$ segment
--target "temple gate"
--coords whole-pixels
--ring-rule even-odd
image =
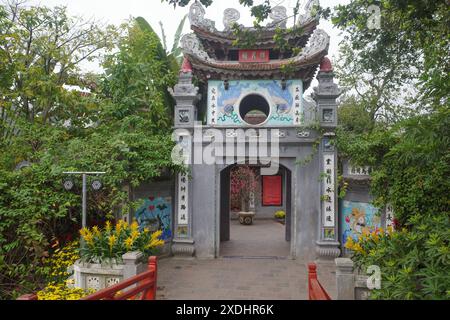
[[[332,258],[339,256],[338,226],[336,188],[337,164],[337,152],[333,143],[337,121],[337,98],[341,92],[333,80],[333,69],[327,55],[330,38],[323,30],[317,29],[320,20],[312,14],[311,6],[306,7],[296,26],[301,32],[290,33],[285,39],[291,47],[302,49],[280,51],[273,39],[277,28],[286,28],[286,9],[280,6],[273,8],[271,15],[272,22],[261,30],[240,26],[241,29],[255,36],[255,42],[250,46],[236,47],[231,27],[239,21],[240,13],[234,9],[226,9],[224,13],[224,30],[220,31],[215,27],[215,23],[205,17],[206,12],[200,3],[196,2],[191,6],[189,17],[193,33],[185,35],[182,40],[182,46],[185,57],[178,83],[172,91],[177,103],[175,110],[175,135],[190,171],[178,175],[176,182],[173,254],[211,258],[220,256],[220,241],[227,239],[228,216],[223,212],[228,210],[224,204],[229,202],[229,195],[225,188],[228,184],[225,172],[235,164],[248,163],[257,164],[263,169],[280,168],[286,177],[283,181],[290,196],[285,195],[286,209],[289,213],[287,237],[290,241],[290,257],[303,259]],[[309,87],[320,66],[317,78],[319,85],[314,90],[314,101],[306,101],[302,95]],[[261,146],[262,137],[270,146]],[[204,160],[205,154],[209,155],[208,160]],[[277,170],[267,175],[277,174]],[[251,148],[256,145],[256,152]]]

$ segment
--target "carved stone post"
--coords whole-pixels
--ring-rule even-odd
[[[336,270],[336,280],[337,296],[337,300],[355,300],[355,283],[354,268],[353,270],[354,265],[352,260],[348,258],[335,258]]]
[[[325,132],[321,143],[320,152],[321,171],[323,174],[322,181],[321,206],[319,229],[319,236],[317,242],[317,252],[320,257],[325,258],[337,258],[340,254],[338,235],[338,216],[337,181],[337,152],[333,141],[335,137],[334,131],[337,125],[337,105],[336,100],[340,94],[340,90],[333,80],[334,76],[330,60],[325,57],[322,62],[320,68],[317,78],[319,83],[318,87],[314,88],[314,98],[316,102],[319,115],[319,122],[321,127]]]
[[[143,255],[142,253],[138,251],[133,251],[135,252],[128,252],[122,256],[123,264],[124,262],[123,275],[123,279],[127,279],[132,277],[145,271],[146,269],[146,264],[142,263],[143,261]]]
[[[190,62],[185,58],[181,69],[178,83],[174,88],[169,90],[176,101],[175,114],[175,125],[177,142],[183,152],[183,161],[188,170],[191,166],[193,137],[194,124],[197,116],[197,110],[195,106],[200,97],[198,93],[198,88],[192,84],[192,68]],[[172,247],[172,253],[176,256],[187,256],[192,257],[195,253],[192,225],[191,180],[190,182],[188,173],[179,173],[177,176],[176,186],[175,209],[175,229]]]

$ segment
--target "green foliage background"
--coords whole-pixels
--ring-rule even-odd
[[[167,57],[158,37],[143,19],[131,20],[119,28],[99,25],[95,22],[84,22],[68,15],[65,8],[28,7],[16,6],[8,4],[0,5],[0,298],[13,298],[20,294],[33,292],[44,286],[46,261],[52,254],[51,244],[65,241],[68,235],[77,235],[80,224],[80,186],[78,182],[70,193],[61,186],[65,177],[61,172],[75,170],[106,171],[102,178],[103,188],[98,192],[89,192],[88,215],[90,222],[100,223],[108,218],[113,218],[115,212],[132,207],[126,189],[179,169],[171,161],[172,142],[171,137],[172,113],[174,102],[166,89],[175,85],[177,68],[176,61]],[[81,62],[93,58],[100,59],[104,72],[100,74],[84,74],[79,67]],[[82,94],[65,86],[69,84],[89,89],[90,94]],[[30,165],[18,170],[15,166],[26,160]]]
[[[349,158],[356,164],[372,166],[371,187],[375,205],[382,208],[391,203],[395,214],[397,232],[380,242],[361,241],[362,252],[355,252],[352,258],[362,271],[371,265],[380,265],[382,276],[382,289],[372,291],[371,299],[450,299],[450,293],[450,199],[450,131],[449,84],[450,14],[447,1],[353,0],[348,5],[336,6],[332,18],[334,25],[346,32],[341,48],[342,60],[336,64],[340,83],[346,90],[339,111],[338,146],[341,156]],[[381,13],[381,29],[368,29],[367,24],[370,14],[366,8],[370,5],[378,5]]]

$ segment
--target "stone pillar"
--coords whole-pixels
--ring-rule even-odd
[[[197,110],[195,105],[200,98],[198,91],[199,89],[192,84],[192,67],[189,61],[185,58],[180,72],[178,84],[174,88],[169,90],[176,101],[174,121],[177,142],[183,151],[183,160],[188,172],[192,165],[191,161],[192,157],[194,125],[197,117]],[[175,223],[174,237],[172,245],[172,253],[176,256],[187,256],[192,257],[195,252],[192,223],[192,196],[191,183],[188,173],[179,173],[176,180],[175,217],[174,219]]]
[[[354,268],[353,270],[354,265],[352,260],[348,258],[335,258],[336,270],[336,282],[337,296],[337,300],[355,300],[355,283]]]
[[[338,237],[338,218],[337,179],[337,151],[334,144],[335,133],[335,129],[337,125],[337,104],[336,100],[340,94],[340,90],[333,80],[334,76],[330,60],[325,57],[322,62],[320,68],[317,78],[319,83],[318,87],[314,88],[314,98],[317,104],[317,108],[319,116],[319,121],[323,134],[319,153],[320,157],[322,178],[320,212],[320,218],[316,251],[320,258],[331,259],[338,257],[340,253]]]
[[[141,252],[137,251],[132,251],[134,252],[129,252],[125,253],[122,257],[124,265],[123,272],[123,279],[127,279],[145,271],[146,265],[145,263],[142,263],[143,258],[143,254]]]

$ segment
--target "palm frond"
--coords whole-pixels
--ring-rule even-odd
[[[174,40],[172,48],[171,53],[175,53],[177,50],[177,54],[175,54],[175,57],[177,57],[181,54],[181,50],[179,47],[180,40],[182,35],[182,33],[185,23],[187,16],[188,15],[185,15],[178,26],[174,38]]]
[[[167,40],[163,24],[160,20],[159,22],[160,28],[161,29],[162,41],[163,47],[166,52],[167,52]]]

